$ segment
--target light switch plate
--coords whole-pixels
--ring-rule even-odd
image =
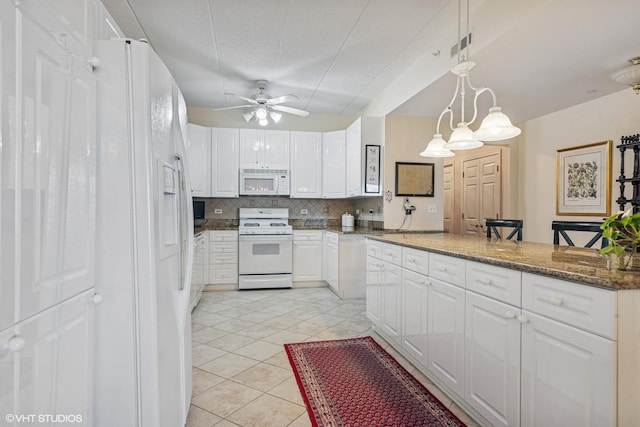
[[[300,214],[303,215],[308,215],[308,209],[301,209]]]
[[[437,211],[437,205],[433,204],[429,204],[428,207],[428,213],[436,213]]]
[[[222,214],[223,212],[223,210],[218,208],[219,209],[214,209],[214,214]]]

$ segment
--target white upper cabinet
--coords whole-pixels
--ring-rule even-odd
[[[284,169],[288,170],[290,166],[289,155],[290,132],[278,130],[246,129],[240,129],[240,151],[239,168],[244,169]]]
[[[192,124],[188,124],[187,154],[189,165],[189,172],[191,180],[191,186],[192,196],[197,197],[209,197],[211,193],[211,128],[204,127]]]
[[[291,191],[290,196],[293,198],[322,198],[322,134],[318,132],[303,132],[291,131],[290,149],[291,169]]]
[[[210,172],[211,176],[211,197],[230,198],[238,197],[239,193],[239,168],[238,164],[239,158],[239,133],[238,129],[219,128],[211,128],[211,168]]]
[[[345,170],[346,182],[346,197],[360,196],[363,192],[362,165],[361,121],[360,117],[346,129],[346,166]]]
[[[322,156],[322,198],[344,198],[346,185],[345,181],[346,145],[346,131],[342,130],[338,131],[328,132],[323,133],[322,138],[323,155]]]

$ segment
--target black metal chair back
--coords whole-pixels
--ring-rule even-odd
[[[491,238],[492,232],[498,240],[502,238],[499,232],[498,227],[507,227],[514,228],[506,238],[508,241],[515,235],[517,235],[516,240],[518,241],[522,241],[523,220],[509,219],[489,219],[489,218],[485,220],[486,222],[486,232],[487,238]]]
[[[601,239],[601,247],[607,246],[608,242],[606,238],[602,238],[602,231],[600,228],[601,222],[566,221],[552,221],[553,239],[554,245],[560,245],[560,235],[569,246],[576,246],[567,233],[568,231],[591,232],[596,234],[583,246],[590,249],[597,241]]]

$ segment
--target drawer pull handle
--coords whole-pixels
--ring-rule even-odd
[[[512,319],[516,317],[515,313],[512,311],[508,311],[505,313],[505,317],[508,319]]]
[[[408,261],[406,262],[414,264],[417,262],[413,259],[408,259]]]
[[[482,283],[486,285],[492,285],[493,283],[491,279],[489,278],[483,278],[482,280],[481,278],[481,283]]]
[[[522,324],[528,323],[529,321],[528,317],[525,315],[521,315],[516,319]]]
[[[550,300],[551,304],[558,306],[559,306],[563,304],[563,300],[561,298],[557,297],[550,297]]]
[[[447,270],[447,268],[445,267],[440,267],[439,266],[438,271],[442,272],[446,272]]]

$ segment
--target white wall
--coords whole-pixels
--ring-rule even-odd
[[[556,219],[575,221],[581,220],[592,221],[599,221],[602,217],[591,217],[557,216],[555,203],[556,191],[556,150],[576,146],[608,140],[613,140],[612,185],[612,212],[617,212],[618,208],[615,201],[619,194],[619,187],[615,180],[619,174],[620,160],[619,152],[615,147],[620,143],[620,137],[640,133],[640,95],[636,95],[630,88],[610,95],[523,123],[523,134],[520,139],[520,145],[518,164],[512,166],[512,173],[518,173],[519,192],[518,213],[524,220],[524,239],[528,241],[552,243],[551,222]],[[626,176],[631,175],[627,168]]]
[[[412,215],[407,217],[402,228],[412,230],[442,230],[443,224],[443,159],[424,158],[419,156],[435,132],[436,120],[431,119],[391,116],[387,116],[385,123],[384,187],[382,192],[391,191],[394,197],[391,202],[383,201],[384,227],[388,229],[395,229],[400,228],[406,218],[403,207],[404,197],[395,195],[395,162],[406,162],[435,163],[434,184],[434,197],[410,197],[410,202],[417,207]],[[434,204],[437,208],[437,213],[427,213],[428,204]]]
[[[266,129],[272,129],[302,131],[327,131],[344,130],[357,119],[357,116],[343,115],[334,115],[312,114],[306,117],[301,117],[289,114],[283,114],[282,118],[278,124],[270,122]],[[188,122],[202,126],[213,127],[242,128],[261,128],[254,119],[248,124],[241,115],[245,110],[240,109],[234,110],[216,111],[206,108],[192,107],[188,107]]]

